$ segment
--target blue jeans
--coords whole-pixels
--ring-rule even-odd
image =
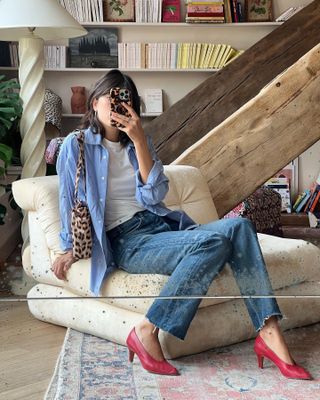
[[[107,232],[113,250],[116,263],[126,272],[136,274],[161,274],[170,276],[167,282],[161,290],[160,296],[205,296],[213,280],[223,268],[226,262],[230,264],[241,295],[273,296],[273,292],[254,226],[249,219],[240,218],[216,220],[207,224],[200,224],[190,229],[178,231],[178,222],[154,214],[148,210],[144,210],[137,213],[129,220]],[[146,316],[151,323],[163,330],[183,340],[200,303],[202,299],[156,299],[148,310]],[[257,332],[263,327],[266,319],[275,314],[280,320],[282,316],[275,298],[245,298],[244,302]]]

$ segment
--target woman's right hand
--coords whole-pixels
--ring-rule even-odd
[[[66,280],[66,273],[72,265],[76,260],[73,256],[73,254],[72,250],[71,250],[66,253],[56,258],[53,264],[52,269],[57,278],[61,280]]]

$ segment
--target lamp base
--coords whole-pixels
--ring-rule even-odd
[[[19,56],[20,60],[19,73],[20,86],[21,86],[20,94],[23,104],[23,112],[20,124],[20,129],[22,141],[20,157],[23,166],[21,178],[27,178],[37,176],[44,176],[46,173],[46,165],[44,155],[46,143],[44,128],[45,124],[45,116],[43,107],[45,88],[43,77],[44,69],[44,40],[31,33],[30,36],[19,39]]]

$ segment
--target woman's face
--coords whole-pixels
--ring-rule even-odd
[[[108,127],[112,127],[111,122],[110,113],[111,109],[110,104],[110,96],[111,95],[107,94],[93,100],[93,108],[97,113],[97,117],[103,126]]]

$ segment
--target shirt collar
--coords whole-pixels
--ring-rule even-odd
[[[85,130],[85,137],[84,142],[88,144],[97,145],[102,145],[102,138],[101,134],[97,133],[98,134],[93,133],[91,127],[90,127]],[[128,148],[134,148],[134,144],[130,141],[127,145]]]

